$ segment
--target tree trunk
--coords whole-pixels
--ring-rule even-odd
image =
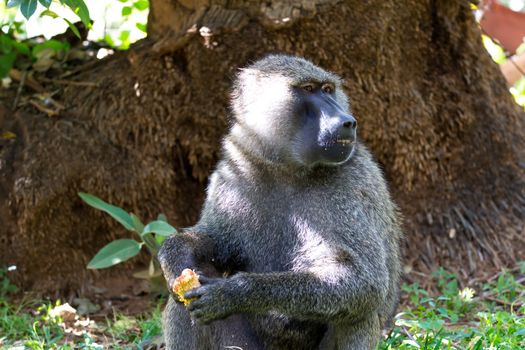
[[[524,114],[513,102],[501,73],[485,51],[468,1],[407,0],[395,1],[261,1],[152,0],[147,39],[79,73],[75,79],[99,83],[97,88],[66,87],[58,97],[68,107],[57,119],[47,118],[28,107],[9,113],[7,100],[0,109],[0,127],[15,131],[19,137],[1,145],[0,194],[8,200],[0,202],[2,250],[0,264],[17,264],[17,280],[26,287],[51,288],[79,288],[94,276],[86,273],[85,264],[108,240],[128,235],[102,214],[81,203],[76,191],[90,192],[150,220],[163,211],[174,226],[187,226],[196,221],[202,202],[206,180],[219,156],[220,140],[228,125],[228,95],[237,69],[273,51],[303,56],[343,77],[359,126],[359,135],[382,164],[396,200],[405,216],[407,269],[427,273],[439,264],[470,277],[484,268],[509,264],[525,257],[524,220],[525,213],[524,166],[525,135]]]

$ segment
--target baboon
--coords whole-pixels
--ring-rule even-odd
[[[186,307],[170,298],[164,314],[164,333],[168,349],[375,349],[382,329],[393,315],[397,304],[400,263],[397,243],[401,233],[397,209],[391,199],[382,173],[366,148],[356,138],[357,123],[350,111],[340,78],[304,59],[285,55],[270,55],[241,70],[233,87],[232,100],[233,122],[223,141],[222,158],[211,176],[203,209],[196,225],[165,241],[158,256],[169,287],[185,267],[199,271],[202,286],[188,291],[186,297],[195,299]]]

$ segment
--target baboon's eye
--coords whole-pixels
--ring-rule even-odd
[[[309,83],[301,85],[301,88],[306,91],[308,92],[312,92],[314,89],[314,85]]]
[[[330,94],[334,92],[335,88],[333,85],[329,84],[325,84],[322,86],[322,90],[325,94],[326,93]]]

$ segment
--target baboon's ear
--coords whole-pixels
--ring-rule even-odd
[[[239,71],[237,78],[237,86],[242,89],[243,89],[245,94],[250,89],[256,87],[260,77],[260,73],[257,69],[249,68],[240,68]]]
[[[251,68],[239,68],[239,70],[238,77],[242,79],[247,79],[252,77],[257,77],[258,73],[258,70]]]

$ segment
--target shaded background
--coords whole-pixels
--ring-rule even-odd
[[[135,266],[132,262],[112,271],[95,272],[85,270],[86,263],[107,241],[129,235],[109,218],[82,203],[75,193],[87,191],[150,220],[162,211],[174,226],[188,226],[196,221],[202,203],[207,178],[219,156],[219,143],[228,126],[228,95],[237,69],[273,51],[300,55],[342,76],[360,126],[359,134],[382,165],[395,198],[405,217],[405,273],[410,281],[441,266],[458,273],[460,278],[472,277],[515,262],[525,257],[524,221],[525,205],[524,169],[525,135],[523,110],[514,103],[502,74],[484,50],[470,1],[405,0],[395,1],[221,1],[151,0],[146,39],[101,60],[91,60],[60,75],[86,85],[59,84],[49,71],[38,92],[26,85],[21,101],[13,110],[17,89],[3,91],[0,101],[0,129],[12,131],[18,137],[0,140],[0,265],[17,265],[14,281],[25,288],[62,293],[81,289],[109,274],[124,274]],[[53,92],[53,98],[65,107],[51,118],[29,102],[35,93]]]

